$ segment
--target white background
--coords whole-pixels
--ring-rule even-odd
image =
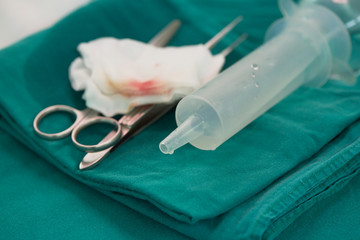
[[[90,0],[0,0],[0,48],[5,47],[35,32],[50,26],[58,20],[82,5],[86,4]]]

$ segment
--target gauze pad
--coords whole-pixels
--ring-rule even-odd
[[[81,43],[78,47],[81,57],[75,59],[70,67],[70,81],[74,90],[84,90],[83,97],[88,107],[100,112],[106,116],[112,116],[118,114],[125,114],[134,107],[141,105],[171,102],[180,98],[192,92],[216,76],[221,69],[225,61],[222,54],[213,56],[209,50],[203,45],[197,45],[178,47],[168,47],[162,48],[129,39],[101,38],[87,43]]]

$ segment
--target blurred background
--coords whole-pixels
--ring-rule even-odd
[[[0,0],[0,49],[5,47],[33,33],[48,27],[50,26],[58,20],[77,8],[89,2],[91,0],[14,0]]]

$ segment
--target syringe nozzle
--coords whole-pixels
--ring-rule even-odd
[[[159,145],[159,147],[162,153],[167,154],[173,154],[174,150],[170,150],[168,140],[167,142],[165,138]]]
[[[176,129],[162,141],[159,145],[160,150],[165,154],[171,154],[177,149],[189,142],[196,139],[197,138],[203,134],[204,128],[204,122],[202,118],[194,115],[192,115],[185,121]]]

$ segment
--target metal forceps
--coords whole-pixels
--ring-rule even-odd
[[[90,111],[85,117],[87,120],[77,119],[73,125],[59,134],[67,136],[71,133],[73,141],[77,147],[87,152],[80,164],[78,169],[82,170],[89,169],[95,166],[105,159],[107,155],[115,150],[119,146],[131,137],[135,135],[162,116],[176,105],[178,101],[170,103],[166,103],[147,105],[135,107],[132,111],[122,117],[117,122],[114,118],[99,117],[97,111],[95,116],[92,114],[93,110],[86,109],[83,111],[79,111],[70,107],[61,105],[52,106],[45,109],[38,114],[34,121],[34,129],[39,135],[46,138],[55,139],[61,137],[55,137],[55,134],[47,134],[42,132],[38,129],[38,125],[41,119],[47,115],[55,111],[81,112]],[[76,139],[77,134],[83,129],[97,122],[102,122],[111,124],[115,126],[115,129],[110,132],[102,141],[95,145],[83,145],[77,142]],[[239,17],[234,20],[206,43],[205,46],[210,49],[214,47],[220,40],[242,20],[242,17]],[[223,50],[220,54],[226,56],[242,42],[247,38],[247,34],[242,34],[239,38],[234,41],[230,46]],[[167,27],[154,38],[150,43],[156,45],[160,43],[163,45],[167,44],[168,38],[161,35],[170,27]],[[175,32],[177,30],[179,22],[169,24],[177,25],[176,30],[172,30],[171,32]],[[60,106],[57,110],[53,110],[51,109]],[[68,131],[66,134],[62,133]]]

